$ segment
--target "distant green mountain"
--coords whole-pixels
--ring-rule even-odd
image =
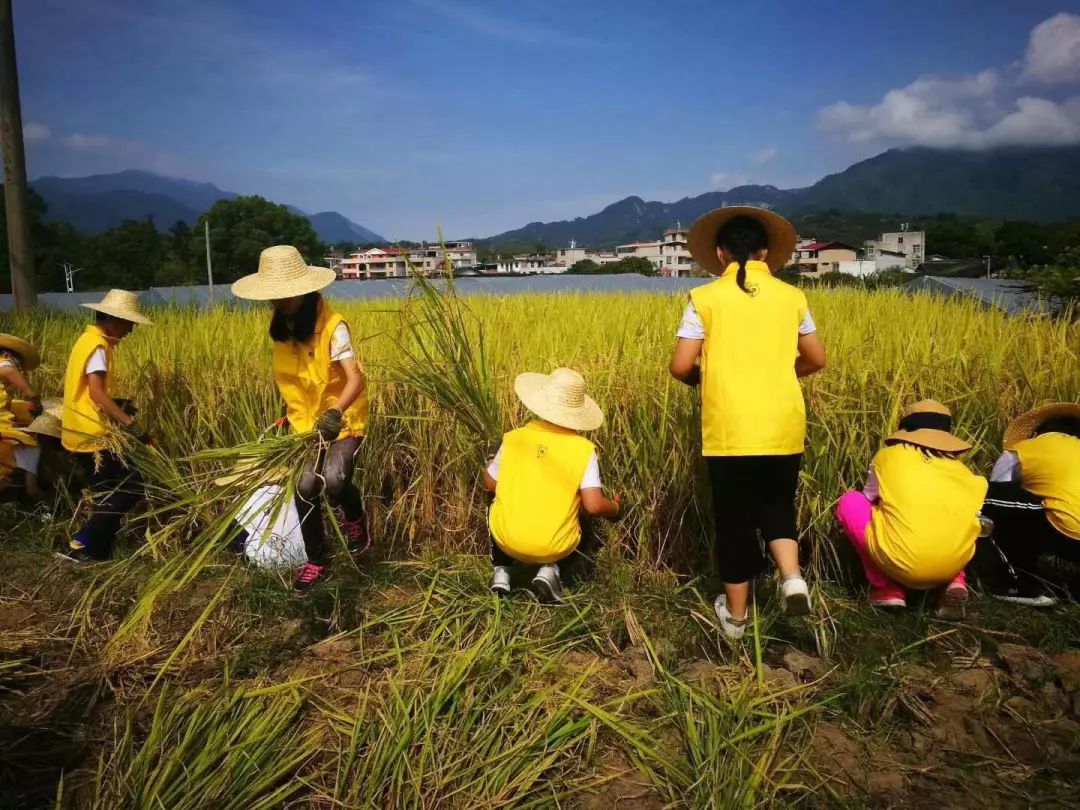
[[[950,213],[964,216],[1043,221],[1080,217],[1080,147],[1012,148],[981,152],[958,150],[894,149],[854,165],[803,189],[784,190],[769,186],[741,186],[725,192],[711,192],[671,203],[647,202],[634,195],[614,203],[594,215],[556,222],[532,224],[479,241],[490,246],[527,244],[564,245],[571,240],[597,247],[608,247],[629,241],[654,239],[678,222],[686,226],[703,213],[721,205],[742,204],[763,205],[795,218],[830,209],[852,212],[877,212],[897,215],[896,219]]]
[[[31,186],[47,203],[46,219],[66,223],[81,231],[97,233],[119,225],[125,220],[143,220],[151,216],[159,229],[166,229],[179,220],[191,224],[216,201],[235,198],[237,193],[221,190],[213,184],[163,176],[144,171],[129,170],[114,173],[72,178],[45,176],[32,181]],[[386,242],[383,237],[335,212],[324,212],[310,216],[292,206],[287,207],[308,218],[321,241],[331,244],[342,242]]]

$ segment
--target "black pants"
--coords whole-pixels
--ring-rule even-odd
[[[767,562],[758,533],[767,543],[780,539],[797,540],[796,509],[796,495],[801,464],[801,454],[781,456],[730,456],[706,458],[712,494],[715,529],[715,548],[718,573],[724,583],[741,583],[751,580],[766,570]]]
[[[994,521],[993,539],[1005,560],[991,549],[981,548],[977,563],[981,573],[989,576],[992,588],[1024,583],[1037,575],[1037,560],[1043,554],[1080,564],[1080,542],[1059,532],[1049,520],[1040,498],[1024,489],[1019,482],[991,482],[982,512]],[[990,544],[979,543],[980,547]]]
[[[124,517],[144,495],[143,481],[135,469],[125,465],[121,458],[113,452],[105,450],[95,455],[88,453],[78,454],[78,463],[85,468],[88,476],[93,505],[89,519],[75,536],[75,540],[85,547],[90,556],[99,559],[111,558],[114,542]]]
[[[364,437],[349,437],[336,440],[302,471],[297,486],[297,506],[308,560],[317,565],[325,565],[327,561],[326,532],[322,514],[321,494],[325,496],[332,508],[339,510],[343,520],[350,523],[364,520],[363,502],[358,488],[353,482],[356,457]]]
[[[594,521],[582,511],[579,515],[581,538],[576,548],[566,557],[558,561],[561,577],[565,580],[579,579],[591,569],[595,561],[595,555],[599,547],[599,538]],[[491,553],[493,564],[497,566],[513,567],[534,564],[521,562],[502,550],[492,537],[491,542]]]

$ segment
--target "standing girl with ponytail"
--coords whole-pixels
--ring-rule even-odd
[[[771,275],[790,260],[797,240],[793,226],[785,218],[764,209],[740,206],[717,209],[700,217],[690,231],[689,248],[698,265],[719,278],[692,291],[670,363],[670,373],[684,384],[701,387],[702,442],[713,496],[716,557],[723,590],[714,603],[724,633],[733,640],[743,637],[753,582],[768,566],[761,543],[766,543],[781,575],[780,591],[789,614],[804,615],[809,611],[809,593],[799,567],[796,518],[796,493],[806,432],[805,405],[798,380],[825,367],[825,354],[802,291]]]

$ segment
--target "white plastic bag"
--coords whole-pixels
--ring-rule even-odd
[[[255,490],[239,513],[237,521],[249,534],[245,548],[245,557],[253,564],[260,567],[299,566],[307,561],[305,548],[300,528],[300,519],[293,500],[284,498],[283,488],[277,485],[266,485]]]

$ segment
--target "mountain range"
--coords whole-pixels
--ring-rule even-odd
[[[894,149],[855,164],[808,187],[786,190],[767,185],[747,185],[665,203],[644,200],[636,196],[626,197],[589,216],[548,223],[537,222],[478,241],[491,246],[539,243],[550,247],[566,245],[571,240],[598,248],[632,241],[654,239],[677,222],[687,226],[705,211],[726,205],[743,204],[766,206],[789,216],[833,209],[854,212],[877,212],[912,217],[949,213],[969,217],[1048,221],[1080,217],[1080,146],[1063,147],[1011,148],[979,152],[966,150]]]
[[[168,228],[178,220],[191,224],[216,201],[235,198],[238,194],[222,190],[212,184],[167,177],[143,171],[130,170],[75,178],[40,177],[29,184],[46,202],[46,219],[66,223],[84,232],[97,233],[116,226],[129,219],[139,220],[152,217],[159,228]],[[309,214],[293,206],[286,206],[293,212],[308,218],[321,241],[330,244],[345,242],[368,243],[386,243],[384,237],[332,211]]]

